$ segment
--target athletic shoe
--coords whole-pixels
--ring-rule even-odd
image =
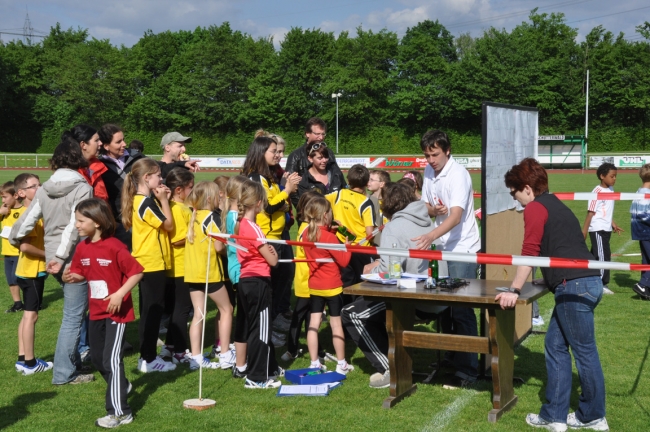
[[[650,288],[643,285],[639,283],[636,283],[632,288],[641,298],[645,300],[650,299]]]
[[[236,357],[235,353],[231,350],[229,350],[229,351],[223,354],[219,354],[219,367],[222,369],[229,369],[235,366],[236,361]]]
[[[112,415],[108,415],[104,417],[100,418],[96,420],[95,425],[100,427],[107,428],[115,428],[121,425],[131,423],[133,420],[133,416],[130,414],[120,416]]]
[[[219,344],[217,345],[213,345],[213,347],[211,351],[208,356],[212,358],[217,358],[218,355],[222,352],[221,345]],[[230,343],[232,344],[229,344],[229,349],[236,352],[234,343]]]
[[[16,372],[21,373],[23,373],[25,367],[24,362],[25,361],[16,361],[15,366],[15,368]]]
[[[336,371],[338,373],[345,375],[347,375],[347,373],[353,371],[354,369],[354,367],[348,363],[346,361],[344,365],[337,364]]]
[[[204,369],[217,369],[220,367],[218,362],[211,362],[209,358],[203,357],[201,358],[203,359],[201,364],[199,364],[193,357],[189,359],[190,370],[197,370],[202,367]]]
[[[338,358],[333,354],[327,352],[323,352],[323,356],[326,362],[327,361],[334,362],[338,362]]]
[[[476,380],[468,380],[454,375],[447,380],[443,385],[443,389],[449,389],[453,390],[458,389],[468,389],[476,387]]]
[[[189,350],[184,351],[186,352],[180,353],[174,353],[171,358],[173,364],[189,363],[191,356]]]
[[[242,373],[235,365],[232,369],[232,374],[233,378],[246,378],[247,374],[247,369],[245,369]]]
[[[312,369],[319,369],[323,372],[325,372],[327,371],[327,367],[319,361],[318,365],[313,362],[310,364],[309,368]]]
[[[546,429],[555,432],[565,432],[567,429],[567,424],[563,423],[555,422],[550,422],[544,419],[538,415],[530,413],[526,417],[526,423],[534,427]]]
[[[540,316],[536,317],[533,317],[532,320],[532,325],[535,326],[542,326],[545,324],[544,319]]]
[[[285,369],[282,369],[284,368],[278,366],[277,371],[273,373],[274,377],[274,378],[278,379],[278,378],[286,376],[285,375]]]
[[[567,424],[570,428],[575,429],[589,429],[599,431],[609,431],[609,427],[607,421],[605,417],[597,419],[587,423],[583,423],[576,418],[575,413],[569,413],[567,417]]]
[[[159,356],[162,357],[170,358],[173,357],[173,352],[167,345],[163,345],[160,350],[160,352]]]
[[[286,340],[284,335],[273,331],[272,334],[272,339],[271,337],[272,342],[275,347],[281,347],[285,345],[286,344]]]
[[[287,323],[285,319],[284,321],[281,315],[278,315],[271,325],[273,325],[273,329],[280,332],[284,332],[289,331],[290,327],[290,323]]]
[[[281,386],[281,382],[273,378],[268,379],[270,380],[264,381],[256,382],[246,378],[244,387],[248,389],[268,389],[277,388]]]
[[[284,354],[281,356],[281,360],[285,362],[293,361],[302,356],[303,350],[299,349],[297,353],[294,355],[292,354],[288,351]]]
[[[9,309],[5,310],[5,313],[13,313],[24,310],[24,307],[22,303],[18,306],[15,305],[17,304],[13,304]]]
[[[25,364],[22,371],[23,375],[32,375],[36,373],[43,372],[47,371],[53,368],[53,362],[46,362],[40,359],[36,359],[36,366],[30,367]]]
[[[92,374],[77,374],[73,380],[67,383],[68,384],[76,385],[77,384],[82,384],[91,382],[95,380],[95,376]]]
[[[90,354],[90,349],[86,350],[82,353],[80,354],[81,362],[84,363],[90,362],[91,359]]]
[[[616,294],[606,286],[603,286],[603,294],[610,295]]]
[[[377,372],[370,376],[369,387],[374,388],[386,388],[390,386],[390,373],[387,369],[384,374],[379,373]]]
[[[171,362],[164,361],[159,355],[152,362],[148,362],[143,359],[139,359],[139,371],[143,373],[158,372],[164,372],[171,371],[176,369],[176,365]]]

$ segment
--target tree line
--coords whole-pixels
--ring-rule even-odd
[[[487,101],[538,107],[541,134],[584,134],[586,71],[590,71],[589,151],[626,151],[646,149],[645,131],[650,103],[650,23],[636,27],[642,39],[632,42],[597,25],[581,43],[576,42],[577,30],[568,25],[562,13],[540,14],[534,9],[527,20],[509,31],[490,27],[475,39],[466,33],[455,38],[441,22],[426,20],[408,29],[402,38],[387,29],[376,32],[358,27],[355,33],[342,32],[337,35],[317,29],[291,28],[276,51],[271,38],[258,38],[232,29],[228,23],[187,31],[154,33],[148,30],[133,47],[115,46],[108,41],[91,38],[86,29],[62,29],[58,23],[41,43],[10,42],[0,45],[0,134],[2,151],[51,152],[62,131],[80,122],[97,126],[109,122],[121,124],[128,138],[144,140],[147,152],[156,153],[161,135],[174,129],[196,138],[190,152],[198,154],[243,154],[258,127],[286,135],[290,149],[300,145],[305,119],[320,115],[330,126],[327,142],[334,144],[335,102],[331,93],[343,93],[339,100],[339,124],[341,152],[386,154],[419,152],[418,137],[430,127],[449,130],[456,153],[480,153],[481,103]]]

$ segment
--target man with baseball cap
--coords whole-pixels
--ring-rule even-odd
[[[181,160],[181,156],[185,153],[185,143],[191,143],[192,139],[191,137],[186,137],[177,132],[171,132],[164,135],[161,141],[161,148],[163,152],[163,157],[158,163],[161,169],[161,174],[164,179],[171,170],[176,167],[182,167],[194,172],[199,170],[198,160]]]

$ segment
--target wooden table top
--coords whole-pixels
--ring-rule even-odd
[[[363,282],[343,289],[343,293],[348,295],[417,300],[425,300],[445,302],[473,303],[479,306],[495,305],[495,296],[500,292],[495,289],[499,287],[509,287],[510,281],[500,281],[467,279],[468,285],[451,290],[436,289],[432,290],[424,289],[424,282],[418,282],[415,289],[401,289],[394,285],[385,285],[369,282]],[[548,290],[545,286],[526,283],[523,287],[517,303],[519,305],[529,304],[546,294]]]

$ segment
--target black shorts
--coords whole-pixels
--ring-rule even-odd
[[[223,281],[221,282],[208,283],[208,294],[214,293],[218,291],[225,286]],[[187,283],[190,293],[197,291],[205,292],[205,283]]]
[[[9,286],[13,286],[18,285],[17,278],[15,274],[16,269],[18,261],[18,256],[4,256],[4,269],[7,282]]]
[[[310,295],[311,313],[322,313],[327,304],[329,315],[332,317],[340,317],[343,304],[343,294],[338,294],[331,297],[323,297],[315,295]]]
[[[38,312],[39,308],[42,303],[45,280],[47,275],[31,279],[17,278],[18,284],[23,293],[23,302],[25,311]]]

